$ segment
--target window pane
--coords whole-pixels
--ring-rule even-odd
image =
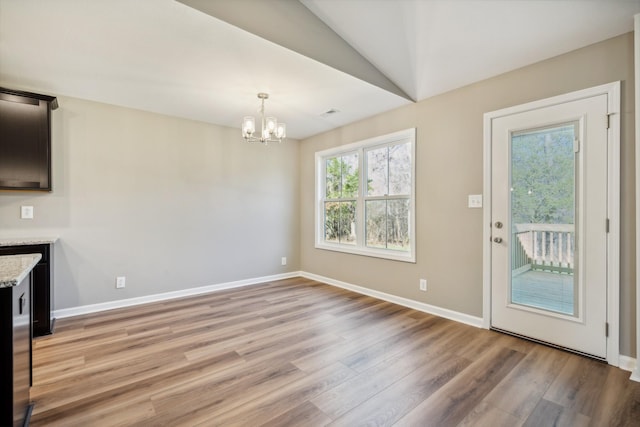
[[[389,147],[389,195],[409,195],[411,192],[411,152],[409,143],[405,143],[392,146]]]
[[[325,241],[329,242],[349,244],[355,244],[356,238],[355,228],[356,214],[356,201],[350,201],[348,202],[325,202],[324,206],[325,220]]]
[[[366,214],[366,245],[370,247],[382,248],[386,248],[387,236],[387,226],[386,222],[387,218],[386,212],[387,208],[387,200],[374,200],[372,201],[367,201],[365,206]]]
[[[342,192],[341,185],[341,162],[339,157],[336,157],[327,159],[325,163],[326,185],[326,198],[331,199],[339,198]]]
[[[388,194],[388,178],[389,174],[388,169],[388,148],[386,147],[367,151],[367,196],[383,196]]]
[[[325,237],[325,241],[339,243],[339,202],[325,202],[324,214],[325,222],[324,231]]]
[[[340,205],[340,243],[356,245],[356,201],[351,201],[349,202],[341,202]]]
[[[395,250],[407,251],[410,249],[409,226],[409,200],[402,199],[400,200],[389,200],[387,204],[387,248]]]
[[[354,153],[354,154],[343,156],[341,157],[342,175],[342,197],[345,198],[356,197],[358,194],[358,189],[359,181],[358,176],[359,172],[358,167],[358,154]]]

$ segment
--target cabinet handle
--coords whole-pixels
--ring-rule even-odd
[[[19,301],[19,314],[22,316],[25,303],[25,295],[24,293],[20,296]]]

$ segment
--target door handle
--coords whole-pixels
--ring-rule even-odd
[[[495,243],[502,243],[503,239],[501,237],[497,237],[493,239]]]
[[[25,306],[26,300],[24,292],[19,298],[18,302],[19,310],[19,315],[22,315]]]

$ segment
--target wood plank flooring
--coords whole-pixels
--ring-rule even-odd
[[[640,383],[629,381],[629,373],[596,361],[495,332],[479,329],[305,279],[297,278],[165,302],[59,320],[54,335],[36,339],[34,347],[34,384],[31,393],[35,405],[31,426],[436,426],[640,426]]]

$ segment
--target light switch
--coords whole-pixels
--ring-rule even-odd
[[[468,207],[471,208],[482,208],[482,196],[481,194],[479,195],[468,195]]]
[[[21,206],[21,219],[33,219],[34,217],[34,210],[33,206]]]

